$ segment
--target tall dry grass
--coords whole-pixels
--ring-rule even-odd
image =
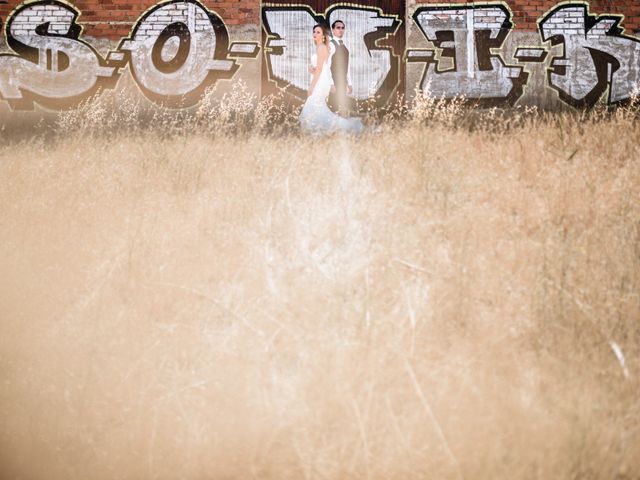
[[[0,373],[0,478],[57,479],[350,479],[640,479],[640,163],[640,133],[633,108],[587,114],[475,111],[427,98],[361,137],[310,138],[296,131],[295,117],[278,108],[278,102],[256,104],[242,100],[205,101],[197,112],[162,112],[107,95],[59,117],[55,128],[31,141],[5,142],[0,147]]]

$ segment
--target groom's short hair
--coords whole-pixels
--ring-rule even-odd
[[[331,28],[334,29],[338,23],[342,24],[345,28],[347,28],[346,27],[345,23],[341,20],[337,20],[332,23]]]

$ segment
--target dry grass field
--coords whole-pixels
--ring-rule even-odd
[[[257,111],[229,102],[207,104],[193,114],[144,112],[134,102],[111,110],[107,100],[59,116],[56,125],[37,129],[26,138],[13,137],[7,119],[0,150],[0,478],[38,480],[191,479],[640,479],[640,130],[633,109],[588,114],[479,113],[426,100],[359,138],[339,136],[318,139],[299,134],[292,120],[265,103]]]

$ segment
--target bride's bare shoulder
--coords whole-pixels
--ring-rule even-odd
[[[317,55],[318,59],[322,59],[323,60],[329,57],[329,50],[326,45],[322,44],[319,44],[317,50]]]

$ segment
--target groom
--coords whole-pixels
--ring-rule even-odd
[[[349,98],[353,91],[351,79],[349,72],[350,52],[344,44],[343,38],[345,33],[345,23],[341,20],[337,20],[332,23],[332,44],[334,52],[332,59],[331,70],[333,82],[332,93],[329,98],[329,105],[342,116],[349,116],[351,108],[352,99]]]

